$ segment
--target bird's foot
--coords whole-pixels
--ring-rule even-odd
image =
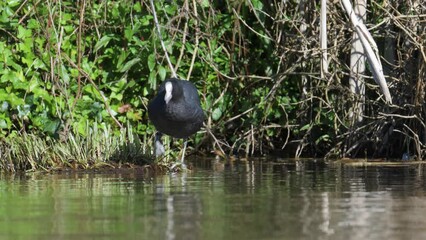
[[[181,162],[177,162],[175,163],[170,167],[170,171],[173,172],[187,171],[190,169],[188,169],[186,164]]]
[[[164,155],[165,153],[165,151],[164,146],[156,143],[155,152],[155,157],[158,158]]]
[[[155,155],[157,159],[159,157],[163,155],[164,155],[165,151],[163,144],[161,140],[161,133],[157,133],[155,137],[155,141],[154,143],[155,149],[154,147],[155,151]]]

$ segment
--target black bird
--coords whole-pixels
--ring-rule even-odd
[[[184,146],[181,161],[182,166],[185,167],[184,163],[184,159],[187,143],[187,138],[198,131],[202,127],[205,116],[200,103],[200,99],[196,88],[191,82],[175,78],[171,78],[164,81],[159,88],[158,93],[148,106],[148,112],[149,118],[157,130],[155,138],[155,153],[157,157],[164,154],[164,148],[161,141],[162,134],[166,134],[172,137],[184,139]]]

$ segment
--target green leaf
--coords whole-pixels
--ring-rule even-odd
[[[148,57],[148,63],[149,71],[152,72],[155,66],[155,59],[156,61],[155,56],[154,54],[150,54]]]
[[[112,92],[110,96],[110,99],[116,99],[120,101],[123,99],[123,95],[120,93],[118,93]]]
[[[29,19],[27,25],[28,28],[31,29],[38,29],[40,26],[40,22],[35,19]]]
[[[150,72],[149,76],[148,81],[150,84],[151,89],[155,89],[156,87],[156,77],[155,72]]]
[[[168,15],[175,15],[177,10],[177,6],[175,5],[165,5],[167,6],[163,7],[163,11],[164,9]]]
[[[37,80],[33,79],[32,79],[26,84],[28,84],[27,89],[29,92],[33,92],[35,88],[37,88],[39,85]]]
[[[127,80],[126,78],[122,78],[114,84],[114,87],[111,87],[112,90],[118,92],[118,91],[122,91],[127,85]]]
[[[300,130],[301,131],[307,130],[312,126],[309,124],[307,124],[303,126]]]
[[[136,2],[133,6],[134,11],[137,12],[141,12],[142,8],[140,2]]]
[[[12,82],[12,83],[16,81],[19,81],[19,79],[17,75],[18,75],[17,72],[13,71],[5,70],[7,71],[3,71],[1,75],[0,80],[1,83]]]
[[[132,40],[134,32],[132,28],[129,26],[124,30],[124,33],[125,39],[130,40],[128,41]]]
[[[147,96],[149,92],[147,87],[143,87],[142,91],[143,89],[143,96]]]
[[[28,29],[26,29],[20,25],[19,25],[18,29],[18,33],[17,37],[20,39],[24,39],[27,38],[32,37],[32,31]]]
[[[117,69],[120,69],[122,67],[123,63],[127,57],[128,55],[129,54],[125,51],[121,51],[119,58],[118,56],[117,67],[116,65]]]
[[[158,72],[161,80],[163,80],[161,81],[165,80],[166,76],[166,70],[163,66],[159,66]]]
[[[46,66],[42,60],[38,58],[36,58],[33,63],[34,68],[36,69],[40,69],[47,70]]]
[[[9,108],[9,103],[7,101],[3,101],[0,107],[0,111],[2,112],[6,112]]]
[[[321,136],[315,141],[315,144],[320,144],[322,142],[328,142],[330,140],[330,136],[327,134],[325,134]]]
[[[8,6],[13,7],[17,6],[22,3],[21,2],[20,0],[9,0],[7,1],[6,1],[8,5]]]
[[[60,73],[61,80],[64,81],[62,82],[68,84],[70,80],[70,77],[67,70],[64,65],[65,64],[61,64]]]
[[[43,130],[44,131],[50,134],[55,134],[60,124],[60,121],[58,119],[54,120],[47,119],[44,123]]]
[[[95,51],[97,51],[101,48],[106,46],[109,42],[111,39],[112,38],[108,35],[103,36],[96,44],[95,47]]]
[[[127,83],[126,83],[125,87],[127,88],[131,88],[130,89],[134,87],[136,84],[137,83],[133,80],[131,80]]]
[[[23,116],[28,116],[30,113],[31,109],[31,105],[27,104],[23,104],[25,105],[21,105],[17,106],[18,113],[18,117],[21,118],[25,117]]]
[[[263,9],[263,5],[262,1],[258,0],[252,0],[253,7],[258,10],[262,10]]]
[[[131,67],[140,61],[140,58],[135,58],[129,61],[121,68],[120,72],[124,72],[128,71]]]
[[[208,8],[210,5],[208,0],[202,0],[201,2],[201,6],[204,8]]]
[[[33,40],[29,38],[25,38],[22,42],[18,44],[19,48],[19,50],[27,54],[28,54],[32,53],[33,41]]]
[[[220,108],[216,108],[212,113],[212,119],[215,121],[219,119],[222,115],[222,112]]]
[[[61,24],[66,25],[67,25],[67,22],[72,20],[73,16],[72,14],[68,13],[62,13],[62,15]]]
[[[92,86],[94,85],[87,85],[83,87],[83,90],[84,92],[90,94],[88,95],[84,95],[82,99],[83,103],[85,101],[90,101],[91,97],[89,96],[91,96],[97,99],[102,100],[102,97],[98,91]]]
[[[5,119],[0,119],[0,128],[3,129],[8,129],[9,128],[9,124],[7,123]]]
[[[168,41],[164,41],[165,43],[166,49],[169,54],[172,54],[173,50],[173,45],[174,45],[172,41],[170,40]]]
[[[149,15],[145,15],[141,20],[142,27],[143,26],[149,26],[150,24],[150,20],[153,19],[153,16]]]

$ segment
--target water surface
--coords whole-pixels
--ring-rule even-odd
[[[421,165],[394,167],[351,167],[329,164],[319,161],[282,161],[277,163],[254,161],[226,163],[209,160],[196,160],[194,170],[186,174],[170,174],[158,176],[150,176],[135,172],[109,173],[71,173],[12,175],[0,175],[0,239],[214,239],[426,239],[426,204],[425,171]]]

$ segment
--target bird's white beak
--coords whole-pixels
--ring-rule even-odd
[[[166,103],[167,105],[168,103],[171,99],[172,98],[172,94],[173,86],[171,82],[166,82],[165,87],[166,92],[165,95],[164,99]]]

